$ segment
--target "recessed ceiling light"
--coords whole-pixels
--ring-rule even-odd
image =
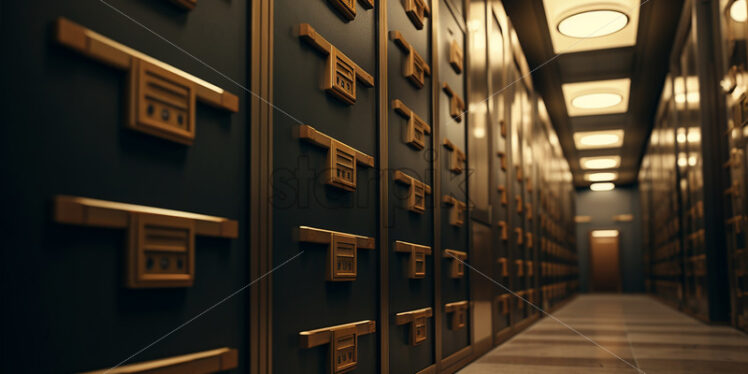
[[[597,157],[584,157],[580,158],[580,162],[583,169],[609,169],[619,167],[621,159],[620,156],[599,156]]]
[[[590,189],[597,192],[604,191],[609,191],[614,189],[615,185],[614,184],[609,182],[604,182],[606,183],[593,183],[590,185]]]
[[[575,38],[594,38],[609,35],[617,32],[624,28],[628,24],[629,18],[625,13],[613,10],[591,10],[575,14],[565,18],[558,25],[558,31],[567,36]]]
[[[598,131],[580,132],[574,133],[574,139],[576,148],[581,150],[588,149],[613,148],[622,146],[624,133],[623,130],[617,130]]]
[[[621,103],[623,99],[621,95],[614,93],[593,93],[589,94],[585,94],[575,97],[572,101],[572,105],[581,109],[595,109],[612,107]]]
[[[737,22],[746,22],[748,19],[748,7],[745,0],[736,0],[730,7],[729,13],[732,19]]]
[[[595,173],[587,174],[586,177],[587,180],[593,182],[606,182],[615,180],[617,177],[617,173],[611,172],[604,172],[602,173]]]
[[[592,236],[595,237],[617,237],[619,232],[617,231],[619,230],[593,230],[592,232]]]
[[[605,114],[618,113],[625,113],[628,109],[631,80],[627,78],[597,81],[592,81],[562,84],[562,90],[569,116],[581,116]]]
[[[636,45],[640,7],[643,0],[543,0],[543,5],[554,51],[557,54],[632,46]]]

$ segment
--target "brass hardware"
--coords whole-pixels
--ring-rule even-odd
[[[355,191],[357,186],[357,179],[356,164],[369,167],[374,167],[374,158],[351,147],[325,134],[318,131],[311,126],[307,125],[302,125],[298,127],[298,134],[299,138],[311,143],[327,149],[327,157],[325,173],[326,184],[349,191]]]
[[[426,62],[417,52],[412,45],[407,42],[399,31],[389,31],[389,37],[401,50],[407,54],[402,66],[404,76],[417,88],[422,88],[425,83],[425,76],[431,76],[431,71],[429,66]]]
[[[517,236],[517,243],[518,245],[522,245],[523,243],[523,229],[519,227],[517,227],[514,229]]]
[[[54,221],[59,223],[88,226],[124,229],[128,230],[128,242],[125,266],[125,286],[130,288],[179,287],[191,287],[194,282],[194,236],[198,235],[231,238],[238,238],[238,225],[236,221],[224,218],[164,209],[78,197],[64,196],[56,196],[54,200]]]
[[[502,119],[500,120],[499,121],[501,137],[506,138],[507,134],[507,130],[506,121]]]
[[[466,252],[449,249],[445,249],[442,257],[449,259],[450,263],[450,268],[449,273],[451,278],[456,279],[464,277],[464,262],[467,258],[467,254]]]
[[[466,156],[464,152],[455,145],[448,139],[445,138],[443,142],[444,147],[451,151],[450,163],[449,170],[454,173],[458,174],[462,173],[465,164]]]
[[[420,309],[406,312],[396,313],[396,325],[400,326],[401,325],[410,324],[410,344],[413,346],[417,345],[423,342],[427,339],[427,330],[426,319],[432,317],[433,314],[432,307]]]
[[[502,185],[498,186],[498,190],[500,193],[500,200],[501,204],[506,206],[508,203],[506,188],[505,186],[500,186]]]
[[[522,259],[518,259],[514,261],[516,265],[517,271],[516,275],[519,276],[524,276],[524,268],[523,261]]]
[[[508,259],[504,257],[500,257],[497,262],[499,263],[501,270],[501,276],[504,277],[508,277],[509,275],[507,263]]]
[[[508,240],[507,223],[506,221],[502,220],[498,222],[498,225],[501,231],[500,235],[500,239],[505,241]]]
[[[732,217],[731,217],[726,220],[727,225],[733,225],[735,233],[741,233],[741,228],[743,224],[744,219],[744,215],[740,215]]]
[[[525,235],[525,244],[526,248],[532,248],[533,246],[533,236],[532,232],[526,232]]]
[[[328,0],[339,12],[347,21],[353,20],[356,15],[356,7],[355,0]],[[373,0],[359,0],[359,1],[364,9],[372,9],[374,6]]]
[[[128,73],[127,127],[142,132],[186,145],[192,145],[195,137],[195,106],[198,99],[207,104],[236,113],[239,105],[237,96],[174,67],[130,48],[83,27],[64,18],[58,18],[56,25],[56,41],[85,55]]]
[[[418,31],[422,29],[425,23],[424,18],[430,15],[430,11],[429,7],[426,3],[426,0],[402,0],[403,6],[406,13]]]
[[[394,180],[401,183],[409,186],[409,196],[407,206],[408,209],[414,212],[421,214],[425,211],[425,194],[431,194],[431,187],[420,181],[398,170],[394,174]]]
[[[527,269],[526,270],[526,274],[528,277],[532,277],[534,274],[534,272],[533,261],[529,260],[528,259],[525,263]]]
[[[506,153],[502,151],[498,151],[497,154],[500,159],[500,165],[502,170],[505,171],[507,170],[506,155]]]
[[[522,183],[523,181],[523,170],[520,165],[515,165],[516,174],[516,178],[518,182]]]
[[[425,134],[431,134],[431,128],[428,123],[427,123],[399,100],[395,99],[392,103],[393,109],[400,115],[408,120],[407,127],[405,133],[405,142],[414,148],[420,150],[425,147]]]
[[[463,50],[457,40],[452,40],[450,43],[449,59],[449,63],[456,73],[459,74],[463,71]]]
[[[112,368],[87,372],[81,374],[139,374],[172,373],[209,374],[223,372],[236,368],[238,364],[238,353],[237,349],[231,348],[220,348],[212,350],[155,360],[125,365]]]
[[[327,244],[326,277],[327,281],[339,282],[340,281],[352,281],[356,280],[357,274],[357,255],[358,249],[367,249],[371,250],[375,249],[375,238],[332,231],[305,226],[298,226],[296,233],[296,237],[299,242],[322,244]]]
[[[369,320],[362,321],[329,327],[308,331],[299,332],[301,348],[310,348],[326,344],[330,344],[330,374],[336,374],[344,373],[356,368],[358,361],[358,337],[376,332],[376,326],[375,321]]]
[[[298,34],[300,38],[308,43],[327,56],[326,64],[323,77],[322,88],[334,97],[349,105],[356,103],[356,81],[361,82],[365,87],[370,87],[374,86],[374,78],[319,34],[315,30],[311,25],[303,23],[298,26]]]
[[[528,202],[524,204],[526,205],[525,206],[526,216],[528,220],[532,220],[533,218],[532,204]]]
[[[458,330],[463,328],[466,326],[467,314],[466,312],[469,306],[468,301],[461,301],[445,304],[444,310],[446,314],[451,314],[450,323],[450,330]]]
[[[460,122],[462,121],[462,118],[465,112],[465,104],[463,100],[453,91],[449,85],[445,82],[442,87],[444,91],[450,99],[450,115],[455,121]]]
[[[499,296],[499,302],[501,305],[500,311],[502,315],[507,315],[509,314],[510,294],[503,294]]]
[[[431,247],[402,241],[395,241],[395,244],[394,248],[395,252],[405,253],[409,253],[409,265],[407,271],[408,278],[413,279],[421,279],[425,277],[426,273],[426,260],[425,256],[431,255],[432,251]]]
[[[445,204],[453,206],[450,210],[450,224],[454,226],[462,226],[464,222],[465,218],[466,203],[461,201],[450,195],[444,195],[442,200]]]
[[[518,194],[516,195],[515,196],[515,200],[517,204],[516,210],[517,214],[522,214],[523,212],[523,202],[522,195]]]

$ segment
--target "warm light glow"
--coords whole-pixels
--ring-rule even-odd
[[[480,126],[481,127],[475,127],[474,132],[473,130],[474,137],[480,139],[485,137],[486,132],[484,127]]]
[[[572,106],[582,109],[595,109],[608,108],[619,104],[623,100],[622,96],[614,93],[594,93],[590,94],[586,94],[575,97],[572,101]]]
[[[617,173],[611,172],[604,172],[602,173],[595,173],[587,174],[586,177],[587,180],[593,182],[606,182],[615,180],[617,177]]]
[[[618,230],[593,230],[592,232],[592,236],[595,237],[617,237],[619,233]]]
[[[596,192],[603,191],[609,191],[614,189],[615,187],[614,183],[606,182],[604,183],[592,183],[589,188],[593,191],[598,191]]]
[[[605,156],[603,157],[584,157],[580,159],[581,166],[585,169],[608,169],[618,167],[620,164],[620,156]]]
[[[748,19],[748,7],[745,0],[736,0],[730,7],[729,13],[732,19],[737,22],[746,22]]]
[[[570,37],[579,38],[594,38],[609,35],[619,31],[628,25],[628,16],[622,12],[611,10],[593,10],[580,13],[567,17],[558,24],[558,30],[563,34]]]

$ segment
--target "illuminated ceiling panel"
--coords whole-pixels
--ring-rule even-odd
[[[628,105],[629,101],[631,80],[628,78],[619,79],[562,84],[562,89],[569,117],[619,113],[623,113],[628,111]]]
[[[636,44],[640,5],[640,0],[543,0],[546,18],[554,50],[556,54],[602,49],[632,46]]]
[[[621,162],[621,156],[597,156],[595,157],[584,157],[580,158],[580,164],[583,169],[610,169],[619,167]]]
[[[574,139],[575,145],[578,150],[596,149],[613,148],[617,148],[623,146],[624,131],[620,129],[616,130],[594,131],[578,132],[574,133]]]

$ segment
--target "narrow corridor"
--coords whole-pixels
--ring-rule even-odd
[[[548,316],[504,344],[491,351],[461,371],[462,374],[505,373],[636,373],[636,367],[647,374],[664,373],[748,373],[748,336],[730,327],[706,325],[661,303],[652,297],[641,295],[581,295],[553,314],[557,321]],[[600,345],[596,346],[585,337]]]

